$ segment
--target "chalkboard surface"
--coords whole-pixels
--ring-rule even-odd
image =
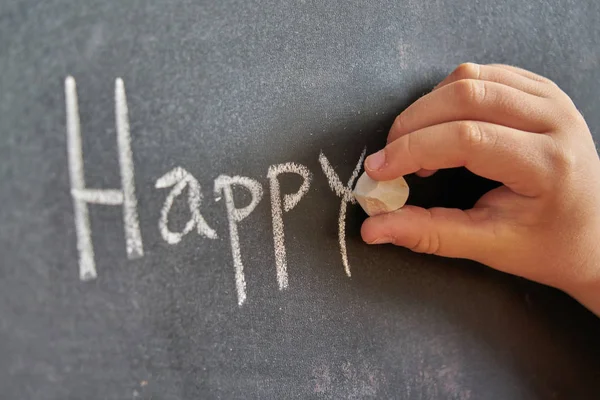
[[[359,228],[365,213],[348,199],[347,190],[364,150],[374,152],[382,146],[394,116],[463,61],[517,64],[555,80],[575,101],[596,136],[600,129],[600,1],[384,0],[357,1],[275,0],[170,1],[14,0],[0,4],[0,391],[2,399],[276,399],[293,398],[366,399],[600,399],[600,320],[562,293],[468,262],[421,255],[390,246],[370,247],[361,242]],[[489,185],[461,170],[449,170],[427,179],[410,177],[411,204],[469,207]]]

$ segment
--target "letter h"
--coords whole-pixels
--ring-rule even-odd
[[[137,201],[135,194],[134,173],[130,140],[130,133],[128,117],[128,111],[123,80],[118,78],[115,83],[115,109],[118,155],[122,189],[118,190],[110,189],[89,189],[85,187],[84,169],[82,151],[81,133],[76,86],[74,78],[70,76],[65,81],[67,143],[69,170],[72,196],[74,205],[74,213],[79,259],[79,265],[80,279],[84,281],[95,279],[97,275],[95,264],[88,209],[88,203],[107,205],[122,205],[127,257],[131,259],[142,257],[144,253],[142,240],[138,222]]]

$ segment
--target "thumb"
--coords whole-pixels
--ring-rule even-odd
[[[489,210],[485,208],[476,208],[465,211],[457,209],[441,208],[426,209],[413,206],[406,206],[394,212],[368,218],[363,224],[361,230],[361,235],[364,241],[369,244],[375,244],[392,243],[409,249],[416,252],[456,258],[465,258],[479,261],[488,260],[498,244],[493,221],[489,217]]]

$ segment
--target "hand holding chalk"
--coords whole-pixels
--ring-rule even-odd
[[[400,177],[392,180],[384,181],[377,181],[372,179],[365,172],[358,180],[353,193],[356,199],[366,213],[370,216],[374,216],[395,211],[401,208],[406,203],[409,193],[409,188],[404,178]]]
[[[600,162],[589,127],[570,98],[552,81],[528,71],[510,66],[463,64],[426,95],[415,102],[398,116],[391,127],[385,148],[365,159],[365,170],[369,177],[382,184],[412,173],[423,176],[430,175],[438,169],[464,167],[474,173],[503,184],[481,197],[471,210],[435,207],[428,209],[407,205],[401,211],[372,216],[364,222],[361,232],[363,239],[370,244],[392,243],[418,252],[450,257],[471,259],[499,270],[521,276],[565,291],[600,316]],[[369,184],[366,191],[361,185],[356,193],[376,198],[381,202],[360,202],[370,215],[393,209],[402,202],[391,203],[380,187]]]

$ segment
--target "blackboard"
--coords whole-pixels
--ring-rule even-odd
[[[322,166],[329,166],[345,187],[363,152],[380,149],[395,115],[428,90],[462,61],[509,63],[552,78],[571,96],[596,136],[599,130],[600,52],[600,3],[594,0],[529,1],[375,0],[360,2],[296,0],[155,1],[17,0],[0,4],[0,391],[4,399],[276,399],[288,398],[507,399],[600,399],[600,322],[591,313],[560,292],[468,262],[421,255],[390,246],[370,247],[360,241],[359,227],[366,214],[355,204],[346,204],[344,190],[334,193]],[[489,185],[458,168],[424,179],[409,177],[412,204],[468,207]],[[346,207],[343,226],[347,265],[340,250],[340,207]]]

